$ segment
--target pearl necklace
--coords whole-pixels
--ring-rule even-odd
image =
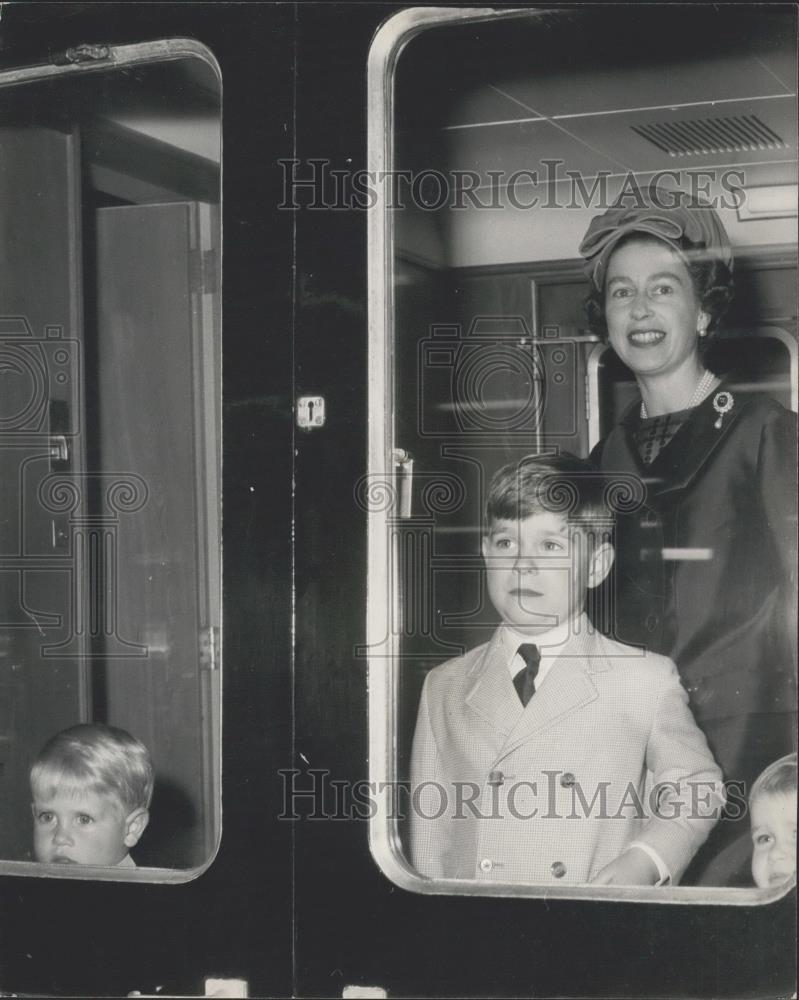
[[[706,370],[698,383],[691,399],[686,408],[690,409],[696,406],[706,395],[716,377],[713,372]],[[647,419],[648,415],[645,403],[642,400],[641,404],[640,415],[641,419]]]

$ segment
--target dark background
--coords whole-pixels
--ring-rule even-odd
[[[209,46],[222,66],[224,92],[224,664],[223,833],[219,855],[207,873],[186,886],[149,886],[3,877],[0,881],[0,989],[32,994],[123,995],[131,990],[200,994],[207,974],[248,978],[251,996],[340,996],[345,984],[383,985],[392,996],[776,996],[793,992],[793,897],[767,908],[682,907],[415,896],[392,886],[370,858],[365,822],[282,822],[282,768],[327,768],[335,780],[367,777],[365,667],[352,653],[364,632],[366,519],[353,500],[353,487],[366,465],[366,216],[364,212],[279,212],[282,174],[278,158],[327,157],[335,169],[366,166],[366,59],[372,34],[396,6],[372,4],[191,4],[6,4],[0,24],[0,61],[4,68],[43,60],[76,42],[132,42],[174,36],[194,37]],[[326,396],[329,418],[324,431],[293,437],[291,400],[305,391]],[[291,554],[293,458],[295,481],[296,648],[292,653]]]

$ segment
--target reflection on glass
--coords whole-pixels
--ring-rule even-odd
[[[585,459],[639,398],[635,374],[607,347],[585,314],[589,282],[578,248],[590,223],[626,191],[658,185],[686,191],[715,204],[735,250],[735,298],[704,360],[737,398],[736,422],[748,400],[786,421],[797,407],[796,246],[795,217],[748,223],[737,209],[748,188],[795,184],[796,74],[795,13],[783,11],[761,20],[748,11],[693,10],[675,19],[656,9],[600,8],[487,18],[449,12],[418,17],[439,22],[402,39],[396,65],[388,58],[383,95],[393,117],[384,159],[369,164],[395,171],[379,234],[386,252],[388,333],[377,310],[371,331],[377,372],[389,372],[384,398],[373,406],[372,466],[406,502],[371,507],[374,580],[387,579],[382,618],[370,594],[370,691],[374,747],[392,747],[371,777],[401,783],[412,779],[412,757],[425,757],[425,726],[434,726],[438,770],[420,798],[408,797],[398,819],[379,817],[372,825],[379,863],[401,884],[419,891],[442,891],[407,872],[465,882],[451,891],[565,891],[575,868],[556,851],[537,867],[488,848],[490,819],[482,842],[469,841],[468,817],[508,794],[509,771],[521,781],[531,774],[512,757],[500,766],[510,730],[522,739],[508,715],[495,731],[496,749],[473,774],[456,774],[457,740],[474,749],[479,725],[498,723],[498,704],[514,693],[509,683],[478,705],[478,669],[469,651],[491,641],[503,613],[485,579],[484,557],[490,545],[484,502],[496,471],[531,454],[570,452]],[[707,842],[720,859],[703,857],[703,872],[689,871],[684,883],[709,889],[754,888],[747,794],[756,773],[795,741],[795,595],[782,584],[768,620],[778,622],[780,661],[769,667],[781,680],[768,707],[743,671],[730,677],[729,696],[740,700],[738,736],[752,772],[727,798],[742,816],[737,835]],[[733,506],[748,507],[733,530],[743,539],[761,517],[741,490],[703,501],[707,541],[687,549],[667,538],[638,544],[641,557],[666,575],[680,559],[682,578],[704,572],[703,553],[719,574]],[[667,597],[641,582],[643,645],[675,661],[697,725],[713,750],[721,699],[707,705],[688,674],[694,651],[669,641],[653,603]],[[462,813],[437,860],[421,858],[408,815],[438,812],[439,777],[463,778],[462,801],[444,805]],[[431,671],[465,651],[464,671],[474,666],[471,710],[421,694]],[[719,595],[704,621],[703,650],[730,639],[724,601],[757,616],[765,589],[744,595]],[[606,626],[624,596],[613,571],[586,604],[593,625]],[[622,487],[645,513],[647,489],[656,494],[645,466],[628,470]],[[795,523],[783,503],[778,528],[795,565]],[[646,41],[646,59],[623,49],[628,30]],[[564,757],[561,776],[572,797],[580,779]],[[756,717],[775,738],[752,745]],[[617,533],[633,512],[616,507]],[[684,589],[695,608],[703,601],[695,586]],[[795,430],[781,459],[793,463]],[[683,597],[667,614],[690,614]],[[539,600],[519,586],[515,602]],[[649,854],[660,882],[666,868]],[[685,484],[672,482],[668,495],[675,497]],[[706,673],[724,671],[729,655]]]
[[[3,79],[0,121],[0,590],[0,860],[54,864],[195,869],[212,860],[219,834],[219,342],[220,81],[212,59],[193,43],[169,42],[113,50],[113,64],[8,72]]]

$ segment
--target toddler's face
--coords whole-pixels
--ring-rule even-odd
[[[598,554],[591,552],[585,535],[567,522],[566,518],[554,512],[540,512],[519,521],[497,521],[491,525],[489,533],[484,537],[482,549],[486,567],[487,588],[492,603],[504,621],[518,629],[532,634],[553,628],[573,618],[582,611],[587,587],[596,585]]]
[[[796,792],[764,794],[755,797],[750,810],[753,842],[752,873],[756,885],[762,888],[783,884],[796,875],[796,822],[797,800]]]
[[[128,821],[124,808],[110,797],[87,791],[76,794],[57,791],[55,795],[47,799],[35,796],[32,804],[34,833],[34,853],[37,861],[47,863],[111,866],[118,864],[126,855],[129,847],[135,844],[137,837],[129,844]]]

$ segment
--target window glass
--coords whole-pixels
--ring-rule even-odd
[[[759,773],[795,748],[795,514],[796,321],[790,286],[796,279],[796,79],[796,12],[698,9],[597,7],[577,11],[485,14],[417,9],[399,14],[377,34],[370,67],[370,171],[380,199],[370,214],[371,322],[370,470],[359,497],[370,517],[368,629],[371,766],[379,806],[371,823],[372,851],[389,878],[414,891],[516,895],[623,896],[674,901],[689,891],[720,903],[784,892],[792,872],[754,884],[748,796]],[[619,420],[637,412],[648,376],[606,344],[607,332],[585,310],[591,279],[578,249],[593,219],[651,185],[714,205],[734,252],[733,298],[706,351],[698,321],[685,339],[704,379],[698,399],[680,397],[666,412],[705,410],[703,431],[690,422],[663,444],[670,461],[652,469],[629,453],[629,465],[602,449],[623,447]],[[560,506],[526,507],[518,518],[485,511],[485,498],[498,471],[533,456],[570,454],[586,462],[578,468],[579,498]],[[520,639],[548,635],[555,646],[538,649],[532,701],[522,701]],[[687,258],[673,253],[687,299],[699,320],[710,307]],[[644,689],[662,671],[661,703],[676,707],[665,719],[646,716]],[[660,342],[673,332],[662,315],[638,322],[638,337]],[[771,187],[789,193],[759,214],[741,209],[756,192]],[[582,487],[603,495],[602,519],[587,527]],[[536,536],[542,515],[565,531],[565,544]],[[735,628],[748,620],[749,660],[737,662]],[[662,728],[668,751],[634,735],[651,723]],[[662,797],[665,772],[679,776],[677,797]],[[771,462],[791,475],[790,487],[764,469]],[[795,757],[784,764],[789,788],[795,796]],[[721,442],[729,468],[710,468]],[[673,833],[684,845],[673,856],[665,845]],[[751,664],[767,658],[769,681]],[[550,608],[551,585],[566,603]],[[632,789],[626,808],[619,789]]]
[[[4,871],[78,877],[186,879],[212,861],[220,830],[220,458],[219,451],[221,82],[213,56],[195,42],[174,40],[119,48],[89,47],[66,54],[60,64],[4,73],[0,122],[0,380],[0,811],[0,857]]]

